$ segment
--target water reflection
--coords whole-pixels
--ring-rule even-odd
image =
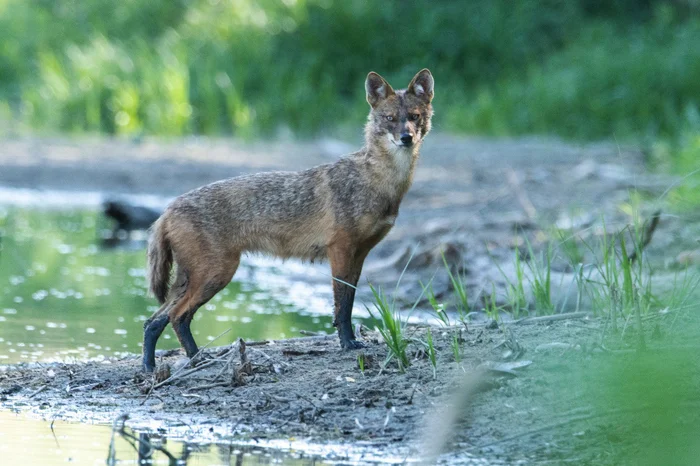
[[[107,249],[99,246],[102,231],[111,227],[95,210],[76,209],[63,211],[0,207],[0,363],[93,357],[114,356],[140,352],[143,323],[157,307],[155,299],[147,297],[143,236],[133,239],[127,248]],[[280,277],[276,272],[277,263],[256,260],[243,265],[232,283],[196,314],[192,331],[202,345],[233,326],[233,330],[216,342],[222,345],[231,343],[240,336],[249,339],[278,338],[296,336],[299,329],[331,331],[329,298],[330,288],[324,279],[321,288],[328,292],[320,298],[309,283]],[[178,348],[177,340],[169,328],[159,343],[159,349]],[[260,314],[275,315],[274,319],[259,318]],[[285,302],[273,298],[272,294],[289,299]],[[294,270],[295,265],[287,263],[284,268]],[[297,273],[309,275],[308,268]]]
[[[10,412],[0,412],[0,456],[3,466],[49,466],[66,464],[85,465],[112,465],[116,466],[145,464],[198,465],[238,465],[243,466],[280,464],[296,466],[331,464],[326,458],[283,448],[266,448],[231,442],[200,444],[169,439],[163,435],[131,431],[126,427],[125,432],[133,438],[127,438],[117,434],[113,436],[111,427],[107,426],[79,424],[59,421],[54,422],[30,419]]]
[[[211,461],[216,460],[216,464],[238,466],[276,464],[306,466],[330,464],[320,458],[306,457],[302,454],[289,451],[273,450],[253,447],[246,445],[222,444],[212,444],[202,445],[194,443],[168,441],[166,437],[145,433],[141,433],[134,437],[132,446],[137,456],[137,464],[162,464],[167,462],[168,466],[205,464],[204,459]],[[130,462],[133,452],[126,452],[121,456],[115,451],[113,455],[108,457],[105,463],[109,466],[115,466]],[[169,449],[179,452],[174,454]],[[128,439],[126,443],[131,443]]]

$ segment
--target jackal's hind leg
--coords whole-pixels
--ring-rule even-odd
[[[187,290],[186,298],[170,309],[169,314],[170,321],[181,345],[190,359],[194,358],[199,350],[191,331],[190,326],[195,313],[203,305],[226,286],[231,280],[239,264],[240,253],[219,267],[204,267],[190,275]]]
[[[187,276],[183,270],[178,269],[175,281],[171,289],[165,302],[144,324],[143,359],[143,368],[145,372],[152,373],[155,369],[155,349],[158,340],[167,325],[170,321],[169,317],[169,313],[172,307],[176,305],[183,297],[187,284]]]
[[[166,302],[156,313],[144,323],[143,358],[143,370],[148,373],[152,373],[155,369],[155,352],[156,344],[160,336],[169,322],[167,310],[171,307],[171,302]]]

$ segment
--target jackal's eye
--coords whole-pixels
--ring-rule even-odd
[[[409,115],[409,120],[411,121],[415,121],[419,119],[420,118],[420,114],[416,113],[412,113],[410,114]]]
[[[390,121],[394,121],[394,119],[395,119],[393,115],[386,115],[386,120]]]

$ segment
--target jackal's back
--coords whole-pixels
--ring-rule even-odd
[[[313,259],[325,256],[325,243],[332,227],[333,220],[328,208],[328,185],[325,175],[327,170],[323,165],[314,169],[297,172],[270,172],[233,178],[213,183],[187,193],[174,200],[164,215],[183,233],[182,241],[172,238],[175,243],[186,243],[192,235],[220,249],[222,254],[231,251],[265,252],[282,257],[295,257]]]

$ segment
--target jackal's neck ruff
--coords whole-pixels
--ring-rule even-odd
[[[375,73],[369,73],[366,82],[367,99],[371,109],[365,129],[365,146],[359,154],[367,158],[370,169],[384,188],[401,199],[412,183],[413,175],[419,156],[419,151],[423,140],[431,128],[433,88],[433,78],[428,70],[424,69],[415,76],[406,89],[395,91],[382,77]]]

